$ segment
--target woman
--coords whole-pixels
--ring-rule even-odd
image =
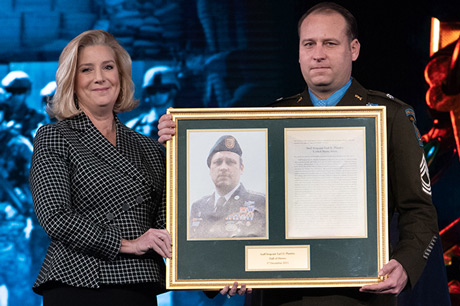
[[[129,129],[119,121],[116,114],[133,109],[137,105],[133,99],[134,87],[131,77],[131,60],[129,55],[118,43],[111,34],[101,30],[92,30],[80,34],[67,45],[61,54],[56,75],[57,87],[56,92],[47,110],[51,117],[56,117],[59,121],[39,129],[34,140],[34,152],[31,166],[30,181],[35,211],[40,223],[52,240],[41,270],[33,287],[36,293],[43,295],[44,305],[156,305],[156,295],[164,291],[164,259],[171,256],[171,238],[165,229],[165,166],[164,155],[158,142]]]

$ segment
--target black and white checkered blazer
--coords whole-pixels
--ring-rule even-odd
[[[138,237],[151,228],[165,228],[165,158],[160,144],[156,141],[133,131],[125,126],[116,117],[117,135],[116,148],[99,132],[86,115],[83,113],[69,119],[41,127],[38,131],[34,140],[34,150],[30,174],[30,183],[34,204],[34,208],[40,223],[52,240],[40,272],[33,288],[39,294],[43,285],[50,281],[59,281],[65,284],[80,287],[98,288],[102,284],[131,284],[145,282],[154,282],[164,287],[165,266],[162,257],[155,253],[138,257],[119,254],[122,238],[130,240]]]

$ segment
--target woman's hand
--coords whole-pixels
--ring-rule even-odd
[[[228,298],[229,298],[237,294],[242,296],[246,294],[251,294],[252,292],[252,288],[246,288],[246,284],[242,284],[240,289],[238,289],[238,282],[235,281],[232,286],[231,289],[229,285],[226,285],[221,291],[220,289],[220,294],[225,295],[226,293]]]
[[[121,244],[120,253],[123,253],[139,255],[143,255],[152,250],[160,255],[165,258],[171,258],[171,239],[170,235],[168,231],[164,229],[154,229],[152,228],[136,239],[130,240],[122,239]]]

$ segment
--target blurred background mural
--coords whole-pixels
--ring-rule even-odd
[[[71,39],[83,31],[91,29],[104,29],[114,34],[133,58],[133,75],[139,107],[133,111],[119,116],[127,125],[146,135],[156,138],[156,122],[168,107],[211,107],[264,106],[278,98],[295,94],[303,90],[305,85],[300,74],[297,57],[297,20],[305,10],[317,2],[304,0],[224,0],[6,0],[0,0],[0,298],[0,306],[23,305],[40,305],[40,298],[30,290],[45,254],[48,238],[34,217],[28,183],[28,173],[34,133],[38,127],[51,121],[44,111],[46,98],[54,94],[54,77],[60,52]],[[460,5],[459,1],[423,1],[412,4],[393,1],[338,1],[354,13],[360,26],[361,55],[354,67],[353,76],[368,88],[388,92],[414,107],[429,159],[433,186],[433,200],[438,212],[438,221],[443,234],[445,265],[453,301],[456,297],[460,271],[458,258],[460,203],[460,166],[455,136],[459,126],[454,119],[460,115],[458,52],[456,25],[460,20]],[[178,291],[160,296],[160,305],[243,305],[242,297],[227,299],[221,296],[211,300],[199,291]],[[439,50],[430,52],[432,17],[436,17],[444,25],[453,29],[454,36],[446,44],[438,43]],[[447,77],[450,81],[448,89],[441,87],[442,97],[427,94],[437,84],[442,85]],[[441,76],[432,71],[445,71]]]

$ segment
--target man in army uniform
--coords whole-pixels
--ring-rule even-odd
[[[383,281],[373,285],[366,285],[360,288],[336,288],[270,289],[254,290],[250,300],[250,306],[280,306],[314,305],[319,306],[342,305],[340,306],[375,305],[389,306],[397,304],[397,296],[404,290],[409,290],[415,286],[423,271],[438,238],[437,213],[432,203],[430,180],[423,148],[423,142],[416,126],[415,113],[411,107],[388,94],[366,89],[351,76],[353,62],[357,60],[360,52],[360,44],[357,37],[357,25],[355,17],[347,10],[341,6],[330,2],[322,2],[313,7],[302,16],[298,24],[299,42],[299,61],[302,74],[307,86],[304,92],[289,98],[281,99],[270,106],[279,107],[295,107],[299,106],[322,107],[345,106],[367,106],[380,105],[386,107],[387,119],[388,176],[388,220],[392,220],[393,215],[397,213],[399,236],[390,252],[390,261],[378,272]],[[170,116],[166,115],[159,119],[159,142],[166,142],[175,132],[175,125]],[[243,286],[239,290],[234,284],[231,290],[228,286],[220,292],[231,296],[244,293]]]
[[[398,219],[399,238],[390,253],[390,261],[378,272],[385,280],[375,285],[366,285],[360,288],[340,289],[297,290],[289,293],[281,290],[259,290],[253,297],[253,305],[259,305],[266,301],[271,301],[265,305],[346,305],[397,305],[397,296],[405,289],[413,288],[422,274],[427,260],[438,238],[438,231],[436,210],[432,204],[430,180],[421,137],[416,125],[415,114],[411,107],[388,94],[366,89],[351,76],[352,64],[359,56],[360,44],[357,38],[357,26],[355,18],[348,10],[334,3],[323,2],[313,7],[302,16],[298,24],[299,40],[299,61],[302,74],[307,84],[305,91],[292,97],[281,99],[270,106],[276,107],[297,106],[314,106],[318,107],[339,106],[386,106],[387,119],[388,177],[388,220],[391,220],[394,214],[399,214]]]
[[[263,238],[267,236],[266,229],[266,203],[265,196],[247,191],[239,179],[243,173],[244,167],[242,159],[242,151],[238,142],[232,135],[225,135],[220,137],[210,151],[207,160],[207,164],[210,170],[210,175],[215,187],[215,192],[193,203],[191,210],[189,225],[189,237],[193,239],[222,238]]]

